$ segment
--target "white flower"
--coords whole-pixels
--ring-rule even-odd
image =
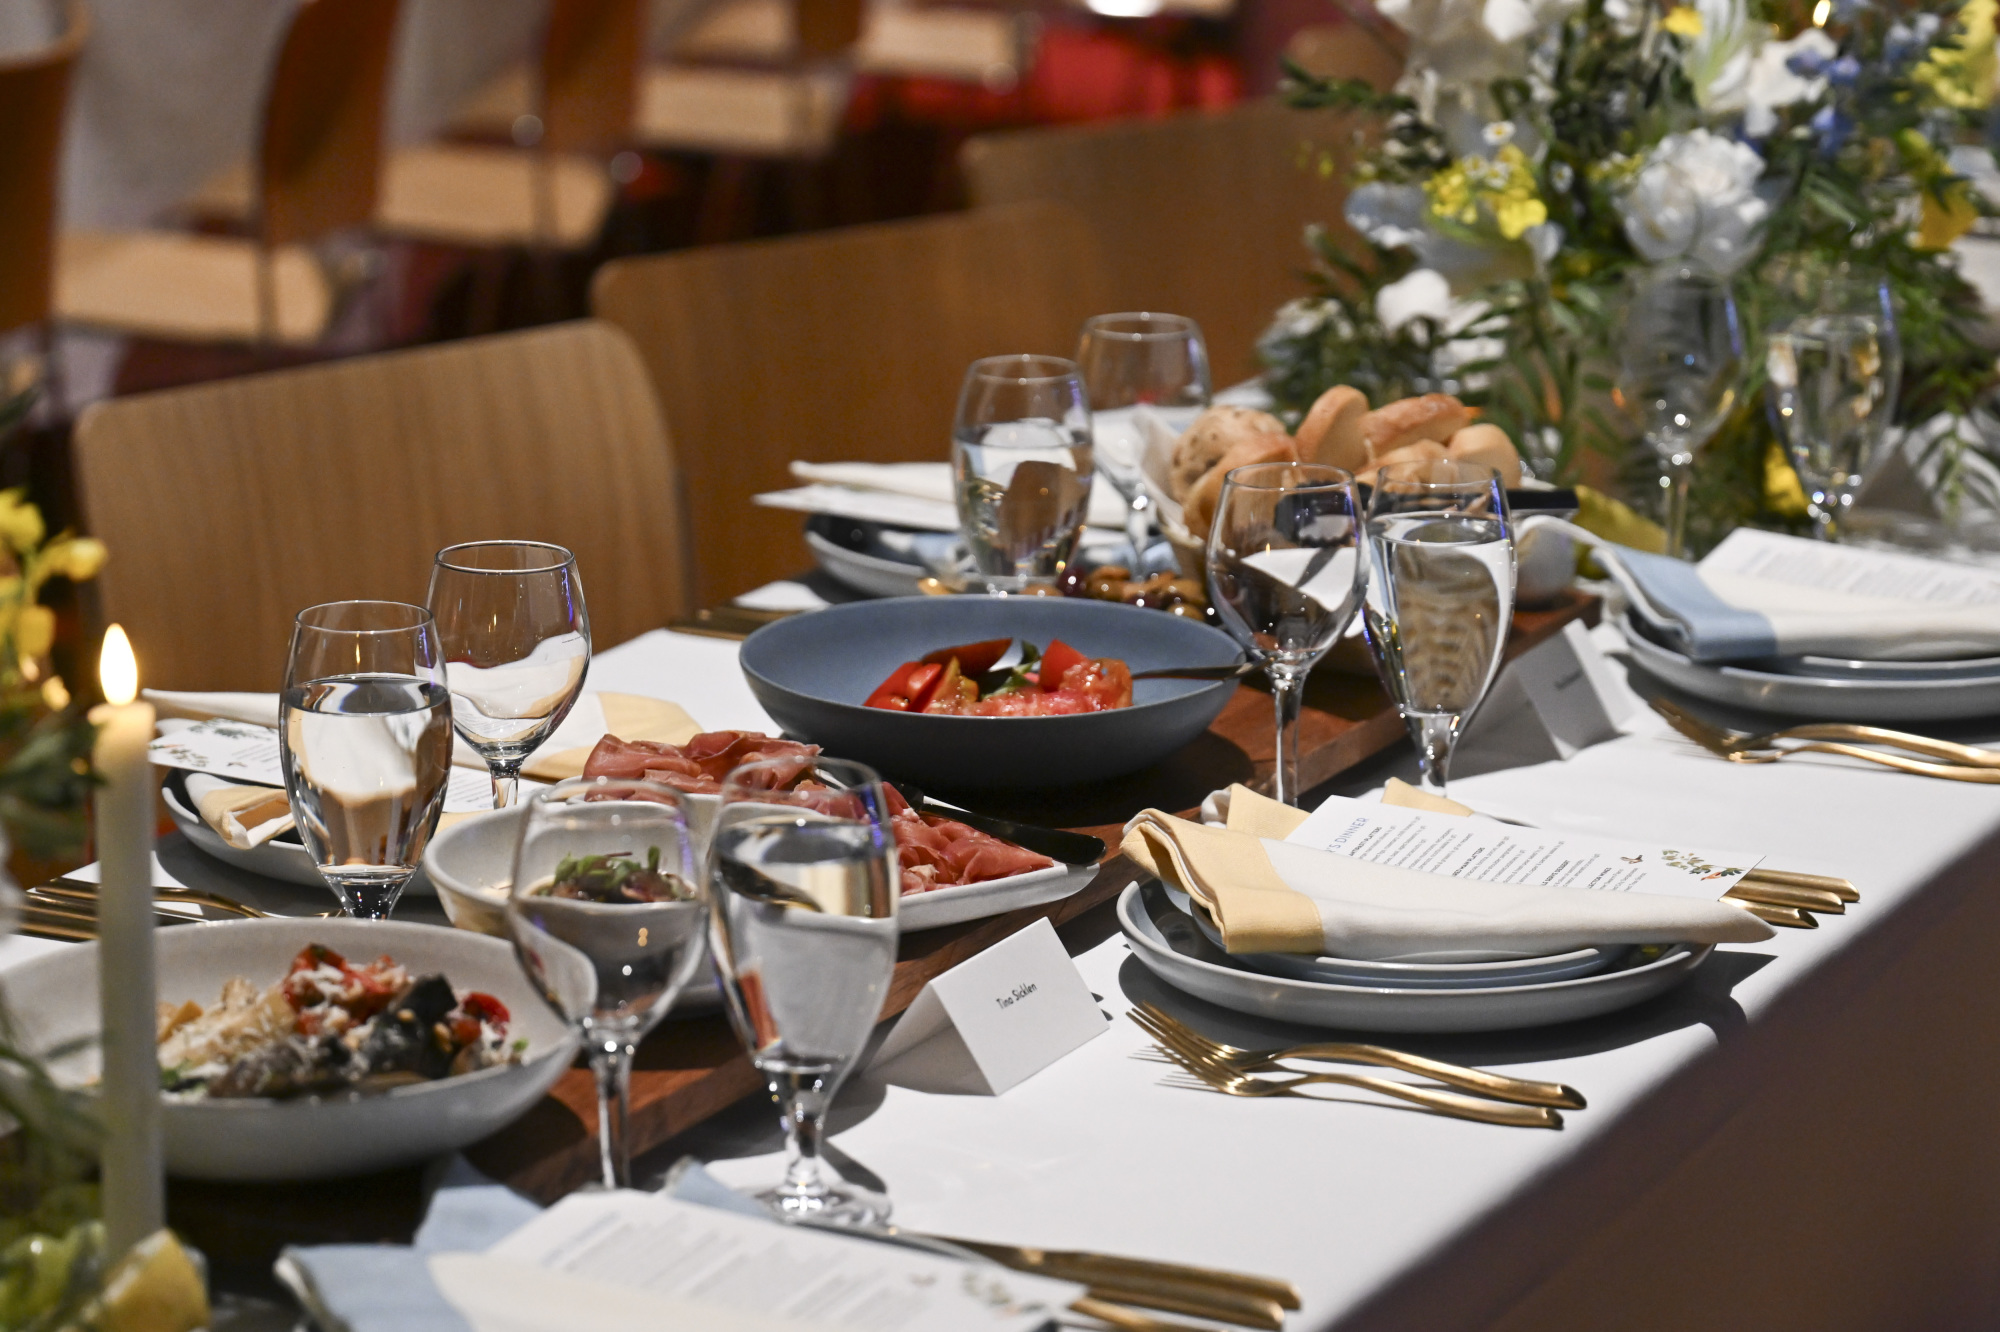
[[[1422,186],[1370,182],[1356,187],[1347,198],[1346,219],[1355,230],[1382,248],[1409,248],[1416,252],[1421,268],[1441,272],[1455,292],[1469,292],[1531,271],[1532,260],[1519,246],[1500,243],[1481,243],[1442,236],[1427,225],[1428,204]]]
[[[1746,82],[1744,131],[1754,137],[1764,137],[1776,129],[1776,109],[1820,97],[1826,86],[1825,77],[1797,75],[1787,66],[1794,55],[1814,55],[1827,62],[1838,54],[1837,43],[1820,28],[1808,28],[1789,40],[1767,42],[1754,54]]]
[[[1415,318],[1426,317],[1442,325],[1451,319],[1453,308],[1450,283],[1444,275],[1433,269],[1420,268],[1378,290],[1376,298],[1376,317],[1391,334]]]
[[[1728,114],[1745,110],[1753,64],[1759,44],[1768,36],[1769,26],[1752,21],[1744,0],[1694,0],[1694,7],[1701,20],[1701,33],[1691,41],[1681,63],[1698,105],[1709,114]]]
[[[1411,39],[1406,64],[1413,82],[1430,76],[1446,85],[1484,84],[1495,78],[1518,74],[1525,70],[1527,40],[1579,7],[1581,0],[1378,0],[1376,11],[1402,29]]]
[[[1765,165],[1760,155],[1747,144],[1699,129],[1684,134],[1670,135],[1654,147],[1619,203],[1627,236],[1640,255],[1654,264],[1679,258],[1718,276],[1728,276],[1742,267],[1754,254],[1756,231],[1769,213],[1769,204],[1755,190]]]

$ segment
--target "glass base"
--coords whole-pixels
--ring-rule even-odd
[[[880,1228],[888,1223],[891,1213],[891,1202],[886,1196],[836,1179],[827,1178],[831,1172],[822,1164],[821,1170],[824,1187],[808,1192],[784,1184],[753,1195],[782,1219],[865,1229]]]
[[[414,872],[406,870],[395,876],[342,873],[321,868],[322,876],[339,900],[345,915],[363,919],[388,919]]]

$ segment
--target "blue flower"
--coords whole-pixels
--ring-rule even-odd
[[[1825,71],[1829,63],[1828,58],[1816,50],[1806,49],[1791,55],[1786,61],[1786,67],[1792,74],[1804,78],[1818,77]]]
[[[1825,66],[1825,73],[1830,83],[1839,86],[1853,85],[1861,71],[1860,62],[1851,55],[1844,55]]]
[[[1835,154],[1854,130],[1856,122],[1830,105],[1821,108],[1809,121],[1809,126],[1819,137],[1819,147],[1822,154],[1830,157]]]

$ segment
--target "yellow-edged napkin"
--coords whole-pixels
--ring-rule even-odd
[[[680,705],[651,697],[599,691],[596,696],[603,710],[604,732],[623,740],[683,744],[704,730]],[[524,766],[521,773],[533,779],[552,782],[581,775],[586,761],[601,735],[581,745],[552,752],[537,752]]]
[[[292,828],[294,820],[286,792],[280,788],[246,785],[225,785],[209,791],[196,799],[198,813],[207,825],[230,846],[240,850],[252,849]]]

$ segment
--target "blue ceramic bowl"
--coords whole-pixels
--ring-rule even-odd
[[[740,664],[763,709],[791,735],[821,746],[832,755],[868,763],[886,775],[941,791],[1072,786],[1130,773],[1163,759],[1199,736],[1225,707],[1236,683],[1177,680],[1139,681],[1131,708],[1061,717],[997,718],[912,714],[862,707],[863,701],[897,665],[952,645],[1012,635],[1043,647],[1058,638],[1088,655],[1121,657],[1135,673],[1156,668],[1231,664],[1243,656],[1234,641],[1216,629],[1178,616],[1101,601],[1050,597],[925,596],[851,603],[781,620],[756,631],[743,644]]]

